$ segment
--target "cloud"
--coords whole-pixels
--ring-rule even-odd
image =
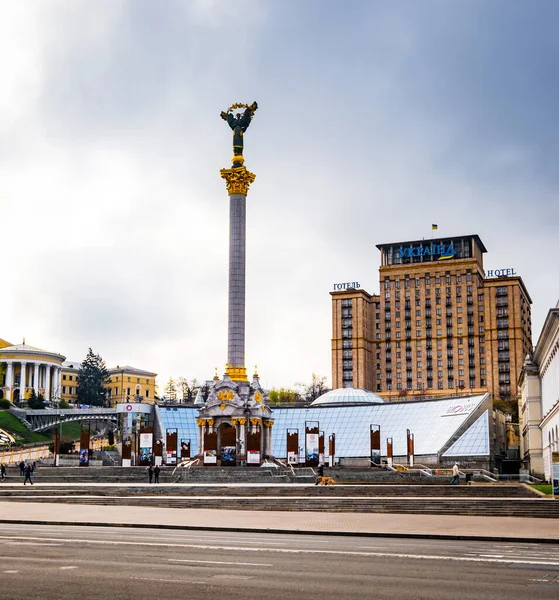
[[[247,203],[247,368],[256,363],[267,385],[286,386],[309,379],[312,372],[330,375],[330,289],[335,280],[359,280],[369,292],[378,292],[379,243],[424,237],[436,221],[442,235],[479,233],[488,248],[487,267],[515,266],[534,299],[534,336],[558,293],[547,282],[557,278],[557,134],[554,125],[557,100],[557,39],[553,27],[558,11],[553,2],[538,2],[538,9],[477,1],[458,6],[435,0],[420,3],[257,2],[168,1],[164,8],[146,0],[50,1],[34,6],[6,2],[0,10],[0,65],[6,92],[0,100],[0,205],[3,275],[0,308],[5,318],[1,337],[53,348],[79,360],[91,345],[111,364],[130,364],[159,372],[161,382],[177,374],[204,379],[226,363],[228,200],[218,169],[229,165],[232,133],[218,115],[233,102],[258,100],[260,107],[244,141],[247,165],[257,176]]]

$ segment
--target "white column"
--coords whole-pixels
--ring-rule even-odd
[[[51,399],[55,399],[60,397],[60,381],[61,381],[59,368],[58,370],[57,366],[53,367],[52,382],[52,390]]]
[[[50,365],[46,364],[45,367],[46,373],[45,392],[44,397],[46,401],[50,401],[50,379],[51,381]]]
[[[39,391],[39,363],[36,362],[34,365],[34,385],[33,387],[36,395],[38,395]]]
[[[22,361],[21,363],[20,384],[20,402],[24,400],[25,399],[26,379],[26,374],[27,376],[26,369],[26,362]]]
[[[6,394],[6,398],[10,401],[12,397],[13,375],[13,363],[11,360],[7,360],[6,386],[7,387]]]

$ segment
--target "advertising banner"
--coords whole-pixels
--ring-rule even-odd
[[[174,429],[166,429],[166,464],[173,465],[177,464],[177,453],[178,431],[175,427]]]
[[[319,462],[319,421],[305,421],[305,465],[312,467],[318,466]]]
[[[286,452],[288,464],[297,465],[299,461],[299,452],[298,433],[298,429],[287,429],[286,434]]]
[[[190,440],[181,440],[181,459],[186,459],[190,458]]]
[[[371,462],[379,466],[381,462],[381,455],[380,436],[381,434],[379,425],[371,424],[370,427],[370,444]]]
[[[139,463],[142,465],[146,465],[151,464],[153,456],[153,432],[146,432],[140,433],[139,440]]]
[[[248,450],[247,453],[247,463],[250,464],[255,465],[260,464],[260,451],[252,450]]]
[[[319,437],[317,433],[307,433],[306,436],[306,462],[309,463],[314,462],[318,462],[319,456],[319,447],[318,445],[319,441]]]
[[[210,450],[204,450],[204,464],[217,464],[217,451],[212,449],[208,449]]]
[[[324,464],[324,449],[325,451],[324,445],[325,447],[324,440],[324,432],[320,430],[319,435],[318,442],[319,460],[319,464]]]
[[[204,432],[204,451],[203,455],[204,459],[204,465],[217,465],[217,432]]]
[[[89,466],[89,457],[90,435],[89,425],[86,429],[82,428],[80,434],[80,445],[79,462],[79,466]]]

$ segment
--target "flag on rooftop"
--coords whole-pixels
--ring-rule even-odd
[[[438,225],[436,224],[432,224],[432,230],[436,230],[438,229]]]

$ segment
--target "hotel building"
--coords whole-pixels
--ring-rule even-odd
[[[351,288],[332,292],[332,387],[356,387],[380,393],[385,399],[424,396],[445,396],[462,391],[475,394],[490,392],[494,398],[516,398],[516,386],[525,355],[532,349],[531,318],[531,300],[522,280],[512,269],[485,273],[482,259],[487,250],[477,234],[456,237],[402,242],[376,245],[381,253],[381,265],[379,269],[380,294],[370,294],[364,290]]]

